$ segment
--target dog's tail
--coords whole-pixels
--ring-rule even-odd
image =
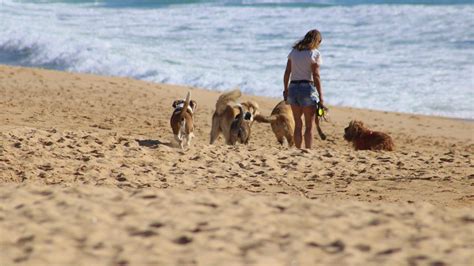
[[[278,117],[275,115],[269,116],[265,116],[258,114],[254,117],[255,122],[256,121],[262,123],[272,123],[276,121],[277,121]]]
[[[226,108],[228,103],[231,102],[236,101],[241,95],[241,91],[238,89],[234,89],[234,90],[227,92],[221,95],[218,99],[216,103],[216,112],[219,116],[220,115],[224,112]]]
[[[180,117],[182,121],[184,119],[184,115],[187,111],[190,101],[191,92],[189,91],[188,91],[185,102],[184,101],[184,105],[182,109],[181,108]]]
[[[237,124],[239,128],[242,126],[242,123],[244,119],[244,110],[241,104],[238,104],[237,106],[239,110],[239,114],[236,119],[237,119]]]

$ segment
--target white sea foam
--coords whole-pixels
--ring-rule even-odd
[[[355,6],[303,7],[205,4],[177,5],[150,8],[108,7],[85,4],[78,5],[55,3],[41,4],[16,2],[4,0],[0,2],[0,63],[45,67],[70,71],[132,77],[157,82],[184,84],[218,90],[225,90],[239,85],[246,93],[280,97],[282,88],[282,77],[287,55],[293,43],[311,28],[320,28],[324,38],[321,50],[324,60],[321,72],[326,101],[331,104],[384,110],[438,115],[474,119],[473,101],[474,95],[474,5],[419,6],[415,5],[359,5]]]

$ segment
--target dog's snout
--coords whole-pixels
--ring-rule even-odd
[[[251,120],[252,116],[253,115],[249,112],[246,112],[244,115],[244,119],[247,120]]]
[[[349,127],[345,127],[347,128],[344,128],[344,135],[343,136],[345,140],[350,140],[350,137],[348,131],[349,131]]]

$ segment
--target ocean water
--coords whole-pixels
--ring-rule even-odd
[[[283,87],[282,82],[286,59],[292,45],[310,29],[317,28],[323,33],[321,75],[326,102],[332,105],[358,107],[371,109],[474,119],[474,1],[422,0],[417,1],[345,0],[213,0],[158,0],[122,0],[100,1],[74,0],[52,1],[28,1],[0,0],[0,64],[40,67],[68,71],[130,77],[155,82],[190,85],[220,91],[238,87],[250,94],[280,97]]]

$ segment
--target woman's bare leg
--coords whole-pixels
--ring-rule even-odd
[[[302,120],[303,108],[299,106],[293,105],[291,105],[291,107],[293,114],[295,122],[294,137],[295,146],[298,148],[301,148],[302,140]]]
[[[313,122],[315,118],[316,107],[314,106],[310,106],[306,107],[303,107],[303,112],[305,119],[305,132],[304,136],[305,142],[305,146],[307,149],[311,149],[312,145],[313,137]]]

